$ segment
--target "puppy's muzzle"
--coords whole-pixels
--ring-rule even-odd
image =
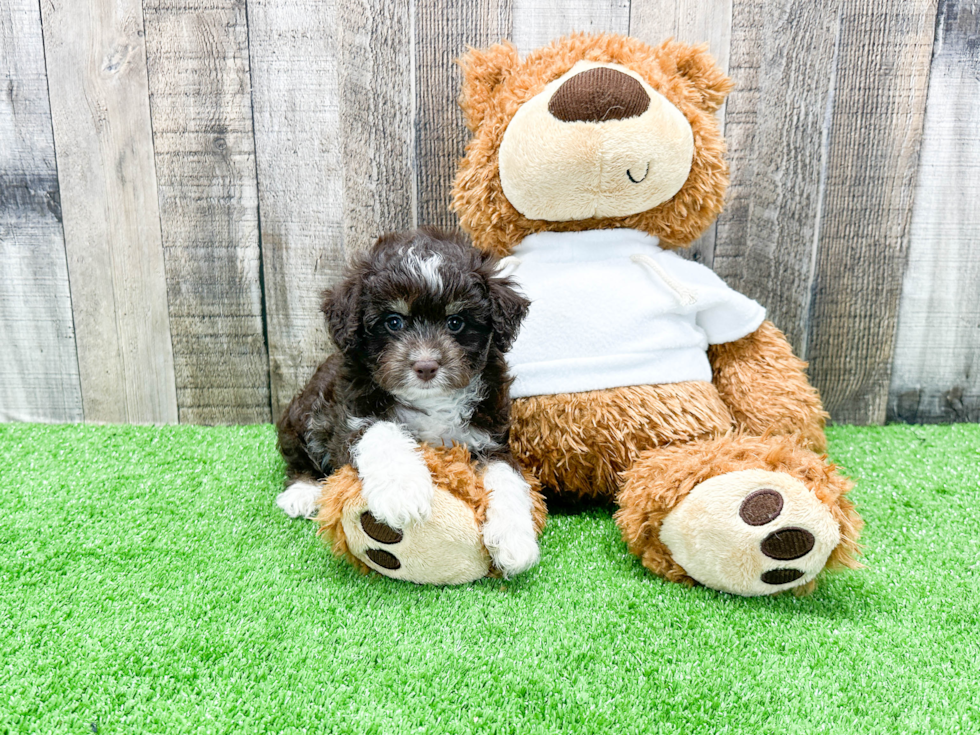
[[[424,382],[428,382],[434,379],[438,373],[440,367],[439,363],[434,360],[418,360],[412,366],[412,370],[419,379]]]

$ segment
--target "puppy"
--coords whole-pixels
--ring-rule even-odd
[[[461,236],[424,228],[413,232],[385,235],[355,264],[339,286],[325,293],[322,308],[338,351],[322,363],[309,383],[292,401],[277,425],[279,446],[288,466],[287,486],[276,501],[289,516],[309,516],[315,511],[320,488],[315,481],[350,463],[360,475],[363,497],[373,516],[396,529],[430,518],[433,483],[417,443],[435,445],[466,444],[474,459],[485,468],[483,480],[490,497],[483,537],[495,565],[509,576],[535,565],[539,554],[532,521],[529,489],[509,451],[508,439],[510,420],[509,378],[504,356],[514,340],[530,303],[507,280],[496,275],[497,261],[471,247]]]

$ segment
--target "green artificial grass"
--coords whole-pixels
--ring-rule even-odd
[[[745,599],[660,581],[626,553],[607,508],[555,510],[543,537],[541,566],[513,581],[487,580],[456,588],[425,588],[359,574],[327,553],[309,522],[288,520],[273,504],[282,473],[271,426],[231,428],[1,425],[0,435],[0,732],[37,733],[650,733],[980,733],[980,426],[833,428],[831,455],[860,482],[853,496],[866,520],[866,569],[827,576],[813,596]]]

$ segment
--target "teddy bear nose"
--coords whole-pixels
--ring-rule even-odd
[[[644,113],[650,105],[650,98],[639,81],[627,74],[608,67],[598,67],[575,75],[563,83],[551,98],[548,107],[549,112],[558,119],[567,122],[579,121],[598,122],[636,117]]]
[[[437,374],[439,367],[439,363],[433,360],[422,360],[414,363],[412,367],[414,372],[422,381],[427,382],[433,379]]]

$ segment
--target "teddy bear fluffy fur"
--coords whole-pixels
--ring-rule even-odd
[[[477,246],[504,257],[527,235],[544,231],[574,231],[608,228],[634,228],[658,237],[664,250],[684,246],[698,237],[721,211],[728,180],[725,146],[715,114],[732,85],[704,49],[670,41],[655,48],[623,36],[577,34],[532,52],[522,60],[509,42],[471,53],[460,59],[465,82],[460,102],[472,135],[454,185],[453,207]],[[824,423],[827,416],[798,359],[782,333],[767,320],[755,332],[734,342],[709,347],[712,383],[694,381],[522,398],[514,400],[511,442],[515,454],[551,494],[614,500],[621,507],[615,516],[628,547],[652,571],[670,580],[694,583],[658,538],[663,518],[698,484],[717,475],[751,469],[781,472],[798,479],[824,504],[840,528],[840,541],[829,556],[827,567],[856,567],[857,541],[862,522],[846,495],[852,483],[825,460]],[[631,216],[558,222],[527,219],[505,198],[497,158],[505,130],[521,105],[582,60],[616,63],[639,74],[683,113],[693,130],[695,144],[690,176],[676,195],[658,206]],[[798,594],[814,588],[811,580],[795,590]]]

